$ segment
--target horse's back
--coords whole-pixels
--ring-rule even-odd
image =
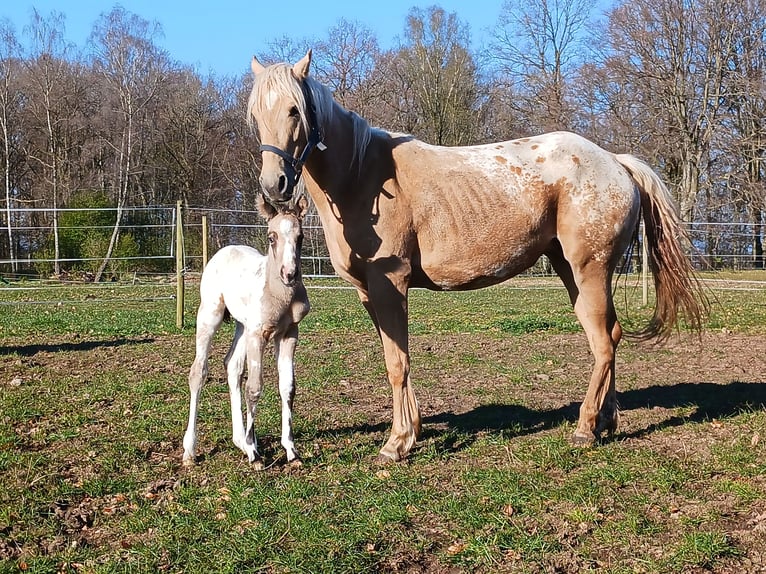
[[[262,254],[256,249],[243,245],[230,245],[222,248],[213,255],[205,267],[200,283],[200,297],[202,302],[222,300],[232,316],[241,323],[246,323],[248,318],[248,309],[252,308],[252,301],[259,299],[263,293],[265,281],[266,256]]]
[[[416,284],[443,289],[459,289],[479,287],[505,280],[527,269],[558,240],[573,257],[613,257],[612,250],[624,248],[638,218],[639,198],[630,175],[611,153],[582,137],[568,132],[553,132],[534,137],[469,147],[442,147],[411,140],[393,149],[399,184],[410,206],[418,244],[416,267],[412,275]]]

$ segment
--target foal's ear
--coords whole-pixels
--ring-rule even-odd
[[[311,59],[313,50],[309,49],[306,55],[299,61],[293,66],[293,71],[296,77],[300,80],[305,79],[309,74]]]
[[[276,208],[268,202],[263,194],[259,193],[256,197],[256,203],[257,209],[261,216],[268,221],[272,219],[278,212]]]
[[[305,195],[301,195],[297,202],[295,207],[297,216],[302,221],[307,212],[309,207],[309,203],[307,198]]]

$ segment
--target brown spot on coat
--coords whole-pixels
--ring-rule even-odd
[[[507,163],[506,157],[505,159],[504,157],[497,155],[499,156],[495,156],[496,161],[501,164],[503,164]]]
[[[542,163],[546,161],[546,158],[543,156],[538,156],[535,161],[537,162],[535,163]]]
[[[535,144],[531,146],[532,151],[533,150],[536,150],[539,146],[538,144]]]
[[[572,155],[571,158],[574,164],[579,167],[581,164],[580,158],[578,156],[574,155]]]

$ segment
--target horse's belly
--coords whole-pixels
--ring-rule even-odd
[[[414,262],[411,285],[415,287],[423,287],[440,290],[463,290],[481,288],[499,283],[519,274],[531,267],[543,253],[544,248],[532,242],[514,246],[490,247],[470,252],[462,250],[452,251],[438,254],[430,253],[421,257],[419,261]]]

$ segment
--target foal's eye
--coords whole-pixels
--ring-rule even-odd
[[[270,233],[269,235],[268,233],[268,241],[269,245],[273,247],[276,243],[276,236],[274,233]]]

